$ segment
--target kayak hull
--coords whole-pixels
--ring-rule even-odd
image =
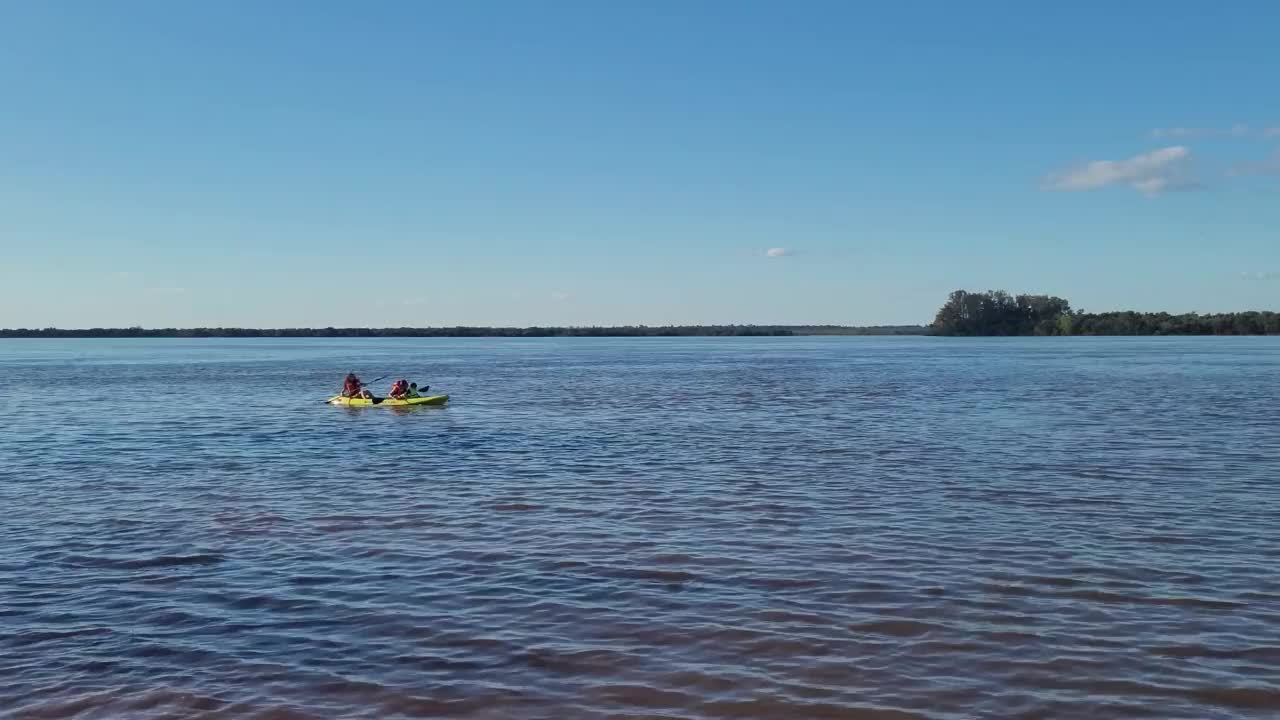
[[[329,400],[330,404],[348,407],[400,407],[444,405],[449,400],[449,395],[434,395],[403,399],[375,398],[371,399],[361,398],[334,397]]]

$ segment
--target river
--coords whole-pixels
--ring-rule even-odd
[[[872,718],[1275,718],[1280,697],[1280,338],[1079,338],[959,339],[903,338],[107,340],[1,340],[0,521],[0,717],[29,718]],[[350,369],[364,377],[403,376],[453,396],[448,408],[344,409],[323,404]]]

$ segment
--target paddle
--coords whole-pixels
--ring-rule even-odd
[[[366,383],[362,381],[360,386],[365,387],[384,379],[389,376],[384,375]],[[321,402],[328,404],[332,401],[333,397]]]

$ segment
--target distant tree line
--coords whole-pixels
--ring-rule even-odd
[[[714,326],[660,326],[490,328],[486,327],[392,328],[287,328],[269,329],[247,328],[177,328],[145,329],[141,327],[72,329],[0,329],[0,338],[247,338],[270,337],[280,338],[335,337],[582,337],[689,337],[744,336],[853,335],[922,335],[928,331],[924,326],[878,326],[872,327],[718,325]]]
[[[1280,313],[1261,311],[1218,314],[1196,314],[1142,313],[1130,311],[1090,313],[1072,309],[1067,300],[1047,295],[1012,295],[1003,291],[972,292],[960,290],[951,293],[930,327],[931,334],[951,336],[1158,335],[1261,335],[1280,334]]]

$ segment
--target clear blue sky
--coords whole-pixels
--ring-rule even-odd
[[[0,326],[373,325],[695,323],[927,323],[949,290],[994,288],[1061,294],[1085,309],[1280,310],[1280,42],[1280,2],[1236,2],[747,2],[739,0],[424,2],[4,0],[0,10],[0,244],[7,269],[0,290]]]

